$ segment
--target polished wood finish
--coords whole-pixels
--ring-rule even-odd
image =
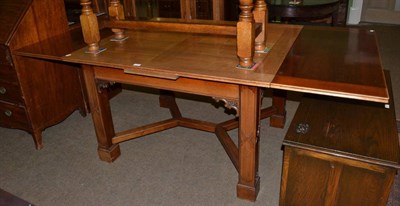
[[[30,44],[36,43],[68,31],[68,25],[64,8],[64,2],[60,0],[5,0],[0,2],[0,9],[2,12],[0,19],[2,27],[0,30],[0,89],[0,126],[12,128],[16,128],[24,130],[32,134],[37,150],[43,147],[41,134],[44,129],[60,122],[73,112],[78,109],[85,115],[86,109],[80,82],[80,73],[78,68],[56,62],[52,62],[35,59],[27,58],[15,55],[15,51]],[[44,49],[53,50],[56,44]]]
[[[285,149],[281,188],[280,205],[386,205],[395,174],[400,167],[400,152],[395,117],[393,99],[387,105],[376,103],[347,100],[316,96],[303,98],[289,129],[284,141]],[[302,132],[298,131],[300,124],[308,124],[308,131]]]
[[[236,38],[232,36],[208,35],[184,33],[140,31],[131,30],[125,31],[129,38],[121,44],[110,41],[110,37],[102,40],[100,45],[108,50],[97,55],[90,55],[85,53],[86,48],[75,51],[68,55],[61,58],[65,61],[111,67],[121,69],[110,73],[116,77],[123,74],[132,72],[146,76],[169,79],[178,77],[181,78],[189,78],[202,79],[235,84],[243,84],[268,88],[271,81],[291,47],[302,27],[293,25],[270,25],[270,33],[268,34],[267,45],[273,52],[262,54],[256,54],[254,60],[258,63],[254,71],[250,71],[235,68],[237,64],[237,58],[235,53],[236,47]],[[109,70],[102,70],[106,72]]]
[[[257,9],[254,11],[257,15],[257,19],[262,25],[260,30],[256,34],[255,20],[253,14],[253,4],[252,0],[240,0],[240,7],[242,11],[239,16],[239,20],[236,27],[237,55],[239,59],[238,69],[254,69],[255,63],[253,59],[254,55],[255,38],[257,37],[259,42],[257,48],[259,50],[263,50],[265,40],[267,20],[261,18],[266,16],[265,2],[261,1],[257,1]],[[82,9],[81,22],[82,30],[85,41],[88,45],[88,53],[98,53],[102,51],[99,47],[99,26],[92,9],[90,0],[81,0]],[[185,32],[208,33],[223,33],[223,28],[216,29],[218,24],[213,23],[213,28],[209,26],[201,24],[197,24],[193,26],[187,24],[173,23],[169,22],[168,26],[152,22],[141,22],[141,28],[151,25],[150,28],[163,28],[168,30]],[[119,1],[120,0],[114,0],[110,2],[109,12],[113,21],[124,21],[123,9]],[[115,39],[120,40],[125,39],[125,36],[120,28],[112,27],[117,24],[109,23],[116,34]],[[133,21],[123,23],[123,25],[133,29]],[[185,5],[183,0],[181,1],[181,6]]]
[[[329,29],[325,27],[307,27],[303,29],[271,84],[273,88],[332,96],[387,103],[389,98],[378,49],[376,43],[376,37],[374,32],[366,29],[348,28],[335,28]]]

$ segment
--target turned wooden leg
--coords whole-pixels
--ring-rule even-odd
[[[38,150],[41,150],[43,148],[42,139],[42,130],[40,129],[36,129],[32,132],[32,136],[35,144],[35,148]]]
[[[106,90],[107,85],[97,85],[96,80],[94,76],[94,72],[93,67],[86,65],[82,65],[90,107],[91,111],[94,125],[96,133],[98,144],[98,150],[99,158],[104,161],[111,162],[115,160],[120,154],[120,148],[118,144],[113,144],[112,139],[115,135],[111,112],[108,97],[107,88]]]
[[[96,15],[93,12],[93,10],[91,6],[91,0],[80,0],[80,4],[82,5],[82,13],[80,16],[80,21],[83,35],[85,43],[87,43],[88,47],[88,53],[97,53],[101,51],[99,47],[100,36],[98,23]]]
[[[275,114],[273,114],[270,118],[270,126],[279,128],[283,128],[285,124],[286,118],[286,112],[285,108],[286,102],[286,95],[287,95],[286,91],[282,90],[274,90],[273,93],[272,101],[272,105],[276,110]]]
[[[237,185],[237,196],[240,198],[252,201],[256,200],[260,185],[260,180],[258,175],[259,137],[260,108],[261,102],[261,92],[259,88],[247,86],[240,86],[240,95],[239,138],[239,181]]]
[[[256,37],[255,42],[255,50],[258,52],[264,52],[266,47],[267,32],[268,18],[268,10],[267,5],[264,0],[257,0],[255,4],[255,7],[253,11],[254,18],[256,23],[261,23],[262,25],[262,32]]]
[[[121,4],[120,0],[111,0],[110,3],[108,10],[109,11],[109,15],[111,20],[124,20],[125,18],[123,5]],[[122,29],[113,28],[112,30],[114,33],[114,38],[111,40],[118,41],[122,41],[126,39],[127,38],[125,35],[125,31]]]
[[[239,16],[239,20],[237,23],[237,55],[239,58],[239,63],[238,68],[251,69],[254,64],[253,58],[254,54],[255,36],[255,23],[252,11],[253,5],[253,0],[240,0],[240,6],[241,12]]]

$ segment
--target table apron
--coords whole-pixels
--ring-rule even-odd
[[[126,84],[166,90],[207,96],[221,98],[229,100],[239,100],[239,85],[237,84],[227,83],[208,80],[195,79],[191,78],[181,77],[175,80],[159,78],[133,74],[124,73],[123,69],[118,69],[102,67],[94,67],[95,79]]]

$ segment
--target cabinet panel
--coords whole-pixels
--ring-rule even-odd
[[[356,205],[371,206],[382,205],[383,200],[383,192],[387,186],[385,182],[387,177],[388,173],[375,171],[362,168],[355,167],[345,166],[341,175],[341,180],[339,184],[339,190],[337,200],[337,205]]]
[[[329,182],[329,175],[328,175],[331,171],[331,165],[329,162],[300,153],[295,150],[290,150],[290,148],[284,148],[287,150],[285,156],[286,161],[287,160],[291,162],[288,166],[288,173],[285,198],[283,201],[287,205],[324,205],[326,193],[326,187]]]

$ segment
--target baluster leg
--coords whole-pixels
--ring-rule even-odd
[[[255,42],[255,51],[258,52],[264,52],[266,48],[267,31],[268,19],[268,9],[267,5],[264,0],[257,0],[255,4],[255,7],[253,11],[254,18],[256,23],[262,23],[262,32],[256,37]]]
[[[241,12],[239,16],[239,20],[237,24],[237,54],[239,58],[239,63],[238,68],[242,68],[249,69],[254,65],[253,58],[254,54],[255,36],[255,23],[252,11],[253,5],[253,0],[240,0],[240,6]]]
[[[88,53],[98,53],[102,51],[99,47],[100,36],[98,23],[96,15],[93,12],[93,10],[91,6],[91,0],[80,0],[80,4],[82,5],[82,13],[80,17],[81,26],[85,43],[88,45]]]
[[[108,10],[109,10],[109,15],[111,20],[117,20],[115,21],[124,20],[125,18],[123,5],[120,2],[119,0],[111,0],[110,3]],[[126,39],[125,33],[124,29],[119,29],[113,28],[112,30],[114,33],[114,38],[111,40],[116,41],[122,41]]]

